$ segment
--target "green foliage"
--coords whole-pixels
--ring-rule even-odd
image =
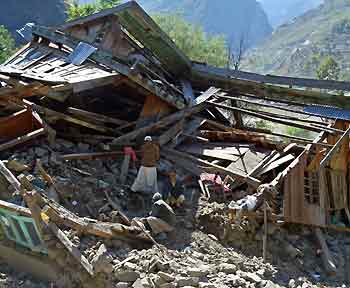
[[[318,79],[329,80],[339,80],[340,72],[340,68],[338,64],[334,59],[333,57],[329,56],[325,58],[324,59],[318,68],[316,72],[317,77]]]
[[[306,138],[310,137],[310,132],[306,130],[300,128],[288,126],[286,130],[287,134],[291,136],[301,137]]]
[[[0,64],[7,60],[15,50],[15,42],[10,33],[3,25],[0,25]]]
[[[192,60],[205,63],[219,67],[223,67],[227,64],[228,56],[228,50],[226,44],[225,37],[220,35],[218,36],[211,36],[206,34],[201,27],[193,25],[184,20],[180,15],[176,14],[171,15],[167,14],[163,14],[159,15],[154,15],[153,18],[158,24],[170,37],[183,52]]]
[[[105,9],[111,8],[119,4],[120,4],[120,0],[97,0],[93,3],[81,4],[79,4],[78,0],[65,0],[66,6],[67,6],[67,10],[68,20],[72,20],[78,18],[90,15]]]

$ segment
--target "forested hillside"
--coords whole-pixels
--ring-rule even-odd
[[[263,73],[270,73],[286,75],[313,77],[317,77],[317,70],[327,58],[331,57],[339,66],[339,79],[350,80],[350,9],[350,0],[326,0],[325,3],[318,8],[310,11],[299,17],[292,23],[282,26],[268,39],[261,46],[250,53],[246,57],[244,68],[253,71]]]

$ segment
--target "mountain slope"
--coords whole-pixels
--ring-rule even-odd
[[[259,47],[248,54],[242,69],[244,69],[261,73],[270,73],[284,75],[314,77],[317,67],[322,59],[327,56],[332,56],[340,65],[344,77],[348,80],[350,73],[350,51],[349,47],[350,41],[350,0],[326,0],[325,3],[318,8],[310,11],[299,17],[292,23],[282,26],[276,30],[274,34]]]
[[[17,43],[21,41],[20,36],[16,33],[16,29],[20,29],[27,23],[31,22],[43,25],[56,25],[65,21],[65,11],[64,0],[45,0],[47,1],[39,0],[1,0],[0,20],[0,24],[5,26],[12,34],[16,39]]]
[[[157,13],[161,12],[168,13],[182,13],[186,19],[191,22],[202,26],[207,33],[224,34],[228,40],[229,44],[239,45],[240,39],[244,37],[244,46],[247,48],[255,45],[263,40],[271,34],[272,28],[265,13],[260,4],[255,0],[223,0],[219,1],[205,0],[138,0],[139,4],[151,13]]]
[[[310,10],[318,6],[323,3],[323,0],[282,0],[284,1],[278,0],[259,0],[267,14],[271,24],[274,28],[290,21],[294,18],[301,15]]]

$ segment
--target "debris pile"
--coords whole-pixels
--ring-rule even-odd
[[[313,90],[297,89],[288,86],[329,89],[350,90],[348,83],[340,82],[265,76],[217,68],[190,61],[134,1],[54,28],[31,25],[26,28],[33,37],[31,41],[0,67],[0,152],[0,221],[6,246],[23,249],[22,254],[44,258],[56,272],[50,281],[59,287],[277,287],[312,287],[311,283],[333,281],[344,284],[346,270],[350,262],[348,252],[340,253],[339,245],[349,246],[344,236],[322,234],[323,227],[335,231],[349,231],[350,219],[348,195],[349,121],[344,110],[328,106],[308,112],[311,104],[350,106],[346,97]],[[318,134],[312,139],[246,125],[246,117],[313,132]],[[237,253],[243,250],[248,256]]]

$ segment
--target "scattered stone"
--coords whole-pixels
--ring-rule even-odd
[[[167,273],[160,271],[157,275],[159,276],[167,282],[173,282],[175,279],[175,277]]]
[[[177,286],[180,287],[192,286],[197,287],[199,283],[199,278],[193,277],[181,277],[176,280]]]
[[[233,264],[223,263],[219,265],[218,270],[218,271],[223,272],[227,274],[234,274],[237,270],[237,269],[236,265]]]
[[[91,262],[92,266],[94,267],[94,271],[98,273],[103,272],[109,274],[113,272],[113,265],[112,263],[113,259],[109,253],[108,253],[107,249],[103,243],[96,252],[96,253]]]
[[[135,271],[118,271],[114,273],[116,274],[115,275],[116,279],[122,282],[134,282],[140,277],[140,273]]]

